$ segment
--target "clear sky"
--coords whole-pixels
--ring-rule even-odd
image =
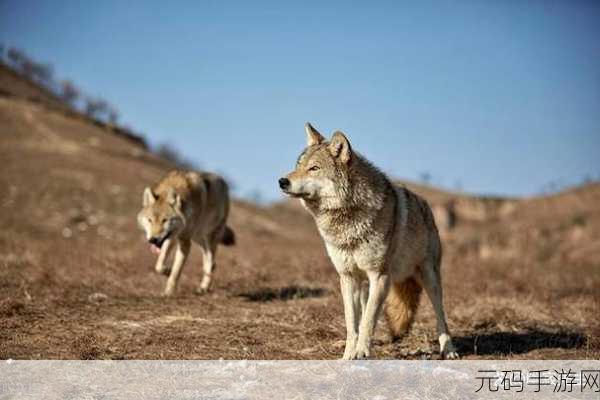
[[[220,172],[233,179],[238,195],[246,196],[258,190],[266,200],[278,200],[277,178],[292,168],[305,143],[303,124],[309,120],[328,137],[337,128],[347,133],[354,147],[392,176],[417,180],[423,171],[431,174],[433,183],[477,193],[515,195],[533,195],[551,180],[565,184],[580,182],[585,175],[600,178],[600,1],[403,1],[375,2],[276,1],[270,2],[248,1],[1,1],[0,6],[0,42],[26,50],[35,59],[52,63],[59,78],[70,78],[89,93],[100,95],[118,107],[125,122],[146,135],[152,145],[167,141],[203,168]]]

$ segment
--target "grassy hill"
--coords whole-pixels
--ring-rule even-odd
[[[230,224],[239,238],[236,247],[219,249],[214,291],[205,297],[191,294],[201,276],[201,256],[193,249],[175,298],[161,298],[164,278],[153,273],[153,258],[135,222],[144,187],[157,181],[172,165],[149,152],[143,143],[69,110],[51,95],[3,67],[0,71],[0,157],[3,161],[0,182],[2,204],[0,242],[0,358],[124,358],[179,359],[258,358],[277,359],[338,358],[342,355],[345,331],[337,278],[311,219],[297,202],[283,201],[268,208],[234,200]],[[594,184],[546,197],[522,199],[493,199],[459,194],[406,183],[429,200],[442,216],[449,201],[455,201],[456,227],[443,231],[445,256],[443,268],[446,306],[451,330],[462,354],[467,358],[600,358],[600,185]],[[402,343],[389,343],[383,322],[377,332],[376,356],[413,359],[437,357],[435,323],[431,306],[424,296],[413,332]]]

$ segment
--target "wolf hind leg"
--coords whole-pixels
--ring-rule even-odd
[[[170,296],[174,293],[184,265],[186,261],[189,254],[191,244],[189,240],[183,239],[179,239],[178,242],[172,269],[169,276],[164,293],[165,296]]]
[[[448,328],[443,303],[443,292],[441,284],[441,278],[439,261],[432,260],[425,263],[424,268],[420,269],[420,276],[422,284],[431,302],[435,312],[437,324],[438,339],[440,346],[440,352],[443,358],[450,359],[455,359],[459,358],[458,352],[453,344]]]

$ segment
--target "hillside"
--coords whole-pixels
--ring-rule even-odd
[[[0,181],[2,205],[0,239],[0,358],[216,359],[220,358],[283,359],[339,358],[343,350],[345,331],[337,278],[312,221],[296,202],[283,201],[267,208],[234,200],[230,224],[239,238],[236,247],[219,249],[214,291],[202,297],[192,293],[201,275],[199,250],[193,249],[175,297],[167,299],[160,296],[165,278],[152,272],[153,258],[135,222],[144,187],[157,181],[172,165],[150,153],[141,143],[67,110],[41,89],[0,67],[0,156],[3,161]],[[456,224],[451,228],[441,221],[445,245],[444,274],[445,299],[450,327],[464,358],[600,358],[600,185],[590,185],[547,197],[523,199],[489,199],[447,192],[407,183],[431,201],[440,220],[447,214],[447,204],[453,200]],[[378,330],[375,353],[382,358],[437,358],[434,314],[425,296],[412,332],[402,343],[389,343],[383,322]]]

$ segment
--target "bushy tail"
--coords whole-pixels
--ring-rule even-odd
[[[407,333],[413,322],[419,302],[422,288],[413,277],[399,283],[393,283],[386,300],[385,309],[386,316],[393,340],[399,339]]]
[[[223,233],[221,240],[221,244],[225,245],[226,246],[230,246],[235,245],[235,234],[231,228],[227,226],[226,226]]]

